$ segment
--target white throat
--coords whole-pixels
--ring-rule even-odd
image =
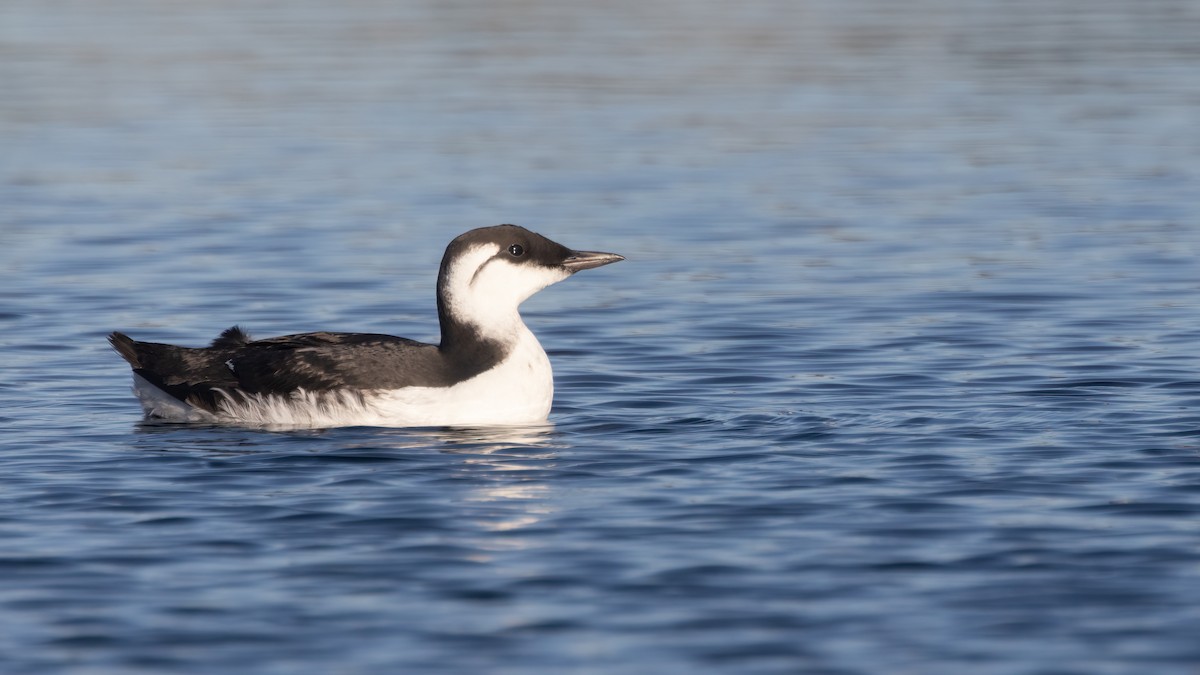
[[[469,249],[452,262],[446,272],[445,286],[443,290],[446,309],[457,322],[472,325],[482,336],[509,341],[524,337],[522,333],[527,331],[519,314],[519,305],[542,288],[567,278],[570,274],[564,269],[547,268],[530,262],[520,263],[508,260],[497,244],[482,244]]]

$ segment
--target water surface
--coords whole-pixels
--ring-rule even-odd
[[[411,672],[584,673],[1192,673],[1200,659],[1200,291],[1199,13],[1190,2],[686,2],[488,5],[455,2],[85,3],[14,0],[0,9],[0,360],[0,662],[5,673]],[[345,429],[289,432],[141,425],[125,367],[102,340],[114,328],[142,339],[200,345],[234,322],[262,336],[327,328],[437,339],[433,284],[443,245],[463,230],[514,221],[576,248],[620,251],[627,262],[583,273],[530,299],[523,312],[554,360],[558,390],[551,427],[516,430]]]

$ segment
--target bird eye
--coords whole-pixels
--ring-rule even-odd
[[[508,248],[508,252],[515,257],[520,257],[525,253],[525,249],[521,245],[517,244],[513,244]]]

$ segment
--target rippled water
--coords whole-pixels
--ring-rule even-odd
[[[108,3],[14,0],[0,8],[0,326],[0,670],[6,673],[419,672],[1194,673],[1200,656],[1200,153],[1200,13],[1193,2],[659,2],[482,4],[453,2]],[[443,245],[464,229],[515,221],[575,247],[619,251],[628,261],[582,274],[529,300],[524,313],[555,361],[558,390],[552,428],[511,431],[355,428],[293,433],[141,424],[125,366],[102,340],[114,328],[151,340],[200,345],[234,322],[261,336],[320,329],[370,331],[436,340],[433,281]]]

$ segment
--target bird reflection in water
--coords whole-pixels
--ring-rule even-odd
[[[536,426],[447,429],[434,432],[446,445],[442,451],[463,457],[462,466],[455,473],[459,479],[487,482],[463,494],[465,501],[488,506],[476,510],[475,524],[483,530],[496,533],[511,533],[505,537],[477,543],[480,547],[496,550],[524,549],[528,544],[521,538],[510,535],[536,524],[553,511],[547,498],[552,490],[544,478],[545,472],[552,470],[559,451],[567,445],[555,441],[554,426],[548,423]]]

